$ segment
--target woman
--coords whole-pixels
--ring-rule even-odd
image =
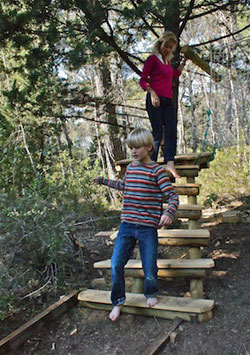
[[[140,81],[140,85],[143,90],[147,91],[146,103],[146,107],[149,117],[151,123],[154,140],[154,150],[152,156],[152,160],[157,161],[158,152],[161,142],[164,128],[164,135],[165,139],[164,144],[164,164],[166,164],[165,169],[171,173],[176,178],[180,177],[177,172],[174,165],[174,158],[176,151],[176,147],[177,133],[175,117],[175,111],[172,99],[173,94],[172,89],[172,79],[178,77],[181,73],[184,67],[186,60],[175,70],[171,65],[170,61],[173,57],[173,51],[175,50],[177,43],[177,39],[173,32],[168,31],[163,33],[161,37],[156,41],[153,52],[154,54],[150,55],[145,62],[144,65]]]

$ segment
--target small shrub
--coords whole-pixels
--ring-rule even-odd
[[[216,202],[218,199],[218,195],[214,193],[210,193],[212,194],[207,195],[205,200],[203,201],[205,202],[203,202],[206,207],[212,207],[214,202]]]
[[[225,198],[231,199],[250,194],[250,183],[249,185],[250,177],[250,146],[245,146],[240,148],[240,152],[237,152],[236,147],[225,148],[216,152],[215,159],[210,164],[210,168],[202,170],[197,181],[202,185],[201,189],[200,198],[203,203],[212,204]]]

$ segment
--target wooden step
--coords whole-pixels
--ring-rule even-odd
[[[201,184],[178,184],[174,183],[172,184],[174,188],[178,195],[196,196],[199,195],[200,189]]]
[[[201,163],[204,163],[209,161],[207,160],[211,161],[211,153],[209,152],[204,152],[202,153],[192,153],[180,154],[175,156],[175,164],[186,164],[186,162],[190,162],[193,164],[199,159]]]
[[[199,173],[200,168],[199,165],[182,165],[180,166],[176,166],[176,170],[178,174],[182,177],[197,177]],[[163,167],[166,165],[162,165]]]
[[[201,205],[183,204],[179,206],[175,217],[178,218],[187,218],[195,220],[200,219],[202,215],[202,211],[204,208],[205,207]],[[167,209],[168,206],[167,203],[163,203],[163,210]]]
[[[194,165],[198,163],[200,164],[198,165],[203,165],[208,164],[209,161],[213,160],[214,157],[212,157],[210,152],[204,152],[202,153],[191,153],[175,155],[174,159],[175,163],[175,165]],[[115,162],[116,165],[127,165],[133,161],[132,159],[124,159]],[[159,157],[157,162],[162,165],[164,161],[162,156],[160,157]]]
[[[181,204],[180,206],[179,204],[178,210],[182,210],[197,211],[201,211],[205,209],[205,206],[196,204]]]
[[[210,268],[214,267],[214,263],[213,259],[158,259],[157,261],[157,265],[159,269],[173,269],[194,268],[198,268],[196,269],[205,268]],[[130,259],[126,265],[125,264],[125,269],[142,269],[142,264],[141,260],[134,259]],[[94,263],[94,268],[111,268],[111,259],[106,259],[108,260],[105,260]]]
[[[174,297],[158,296],[159,302],[152,308],[147,308],[145,296],[141,294],[126,293],[126,301],[122,308],[122,312],[125,313],[135,314],[170,319],[174,319],[175,317],[179,317],[190,322],[194,316],[201,315],[200,320],[206,318],[208,319],[212,317],[211,312],[214,306],[214,301],[206,299],[197,299]],[[110,300],[110,291],[105,291],[88,289],[79,293],[78,298],[81,305],[90,308],[106,310],[111,310],[113,307]]]
[[[214,267],[214,263],[213,259],[157,259],[158,271],[158,277],[161,278],[187,277],[192,278],[202,278],[206,276],[206,269]],[[130,259],[125,267],[125,277],[140,277],[144,278],[144,273],[143,273],[141,260],[134,260]],[[111,275],[111,260],[109,259],[107,260],[101,261],[94,263],[94,268],[103,269]]]
[[[200,167],[199,165],[180,165],[175,167],[178,173],[181,177],[197,177],[199,173]],[[119,161],[118,160],[115,164],[116,166],[116,170],[119,171],[119,176],[121,179],[124,175],[126,170],[127,165],[133,160],[127,159]],[[165,165],[161,165],[164,167],[165,167]]]
[[[170,230],[159,230],[158,236],[158,240],[160,245],[175,246],[182,246],[197,247],[206,246],[209,244],[209,240],[210,234],[208,230],[204,230],[200,229],[195,230],[189,229],[191,230],[183,230],[179,229],[175,230],[168,229]]]
[[[158,232],[158,238],[182,238],[180,239],[186,238],[190,238],[195,239],[193,238],[204,239],[209,239],[210,235],[210,234],[209,230],[203,229],[197,229],[193,230],[185,229],[159,229]],[[118,231],[117,230],[115,231],[102,231],[95,234],[95,236],[100,237],[109,237],[113,240],[116,239]]]
[[[190,246],[194,247],[207,246],[209,243],[209,239],[210,235],[208,230],[204,230],[200,229],[193,230],[177,229],[178,230],[170,229],[158,229],[158,239],[159,245],[176,246]],[[110,237],[112,240],[116,239],[118,231],[106,231],[104,232],[99,232],[94,236]]]

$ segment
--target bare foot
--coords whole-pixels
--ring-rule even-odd
[[[154,306],[158,303],[158,301],[157,297],[150,297],[152,298],[148,298],[147,301],[147,306],[150,308]]]
[[[114,306],[112,310],[109,315],[110,320],[115,321],[119,318],[122,306],[122,305],[118,306]]]
[[[166,164],[165,169],[166,171],[171,173],[174,177],[175,178],[180,178],[180,175],[178,174],[174,165],[174,161],[170,161]]]

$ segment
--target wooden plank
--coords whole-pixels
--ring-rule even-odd
[[[178,209],[176,213],[175,218],[186,218],[192,220],[197,220],[201,218],[202,214],[201,210],[192,210]],[[165,205],[163,205],[163,208],[167,208],[167,206]]]
[[[158,259],[157,261],[157,265],[159,269],[174,269],[191,268],[195,269],[196,268],[200,269],[201,268],[210,268],[214,267],[214,263],[213,259]],[[125,264],[125,268],[130,269],[142,269],[142,264],[141,260],[135,259],[130,259],[126,265]],[[94,263],[94,268],[111,268],[111,259],[106,259],[108,260],[105,260]]]
[[[179,278],[177,277],[184,278],[205,278],[206,276],[206,270],[204,269],[159,269],[158,272],[158,278]],[[131,277],[144,278],[144,275],[143,270],[137,269],[125,269],[125,277]],[[111,275],[111,270],[105,268],[105,272],[110,275]]]
[[[176,155],[174,158],[175,163],[178,164],[188,161],[195,162],[199,157],[202,162],[208,162],[206,161],[210,158],[211,154],[210,152],[205,152],[201,153],[191,153]],[[115,164],[116,165],[127,165],[133,161],[133,159],[121,159],[123,160],[116,161]],[[159,163],[163,163],[163,158],[161,157],[160,156],[157,162]]]
[[[181,187],[185,188],[183,187],[190,188],[194,188],[202,186],[200,185],[202,184],[192,183],[187,183],[183,184],[173,183],[172,185],[175,187]]]
[[[176,171],[177,169],[181,171],[190,170],[195,170],[199,171],[200,170],[199,165],[176,165],[175,168],[176,166]],[[165,167],[165,164],[162,164],[163,167]]]
[[[174,188],[178,195],[182,195],[195,196],[199,195],[200,189],[201,184],[178,184],[174,183],[172,184]]]
[[[169,238],[164,238],[164,237],[158,239],[159,245],[176,246],[184,246],[195,247],[208,246],[209,242],[209,239],[199,238],[173,238],[175,237]]]
[[[121,312],[135,315],[152,317],[156,317],[166,319],[170,319],[172,320],[178,317],[186,321],[192,321],[193,318],[197,317],[197,314],[184,312],[168,311],[155,309],[153,308],[139,308],[127,306],[126,307],[122,307],[122,308]],[[88,308],[107,311],[111,311],[113,307],[113,305],[109,304],[104,304],[92,302],[84,301],[80,301],[80,305],[84,307],[88,307]],[[202,316],[202,313],[198,315]]]
[[[187,278],[191,279],[192,278],[198,279],[204,278],[207,276],[206,271],[208,269],[159,269],[158,272],[158,278]],[[136,278],[140,278],[144,279],[145,275],[142,269],[124,269],[125,277]],[[102,274],[111,276],[111,270],[109,269],[102,269]]]
[[[97,233],[96,232],[95,237],[109,237],[116,231],[101,231]]]
[[[197,238],[201,239],[205,238],[206,239],[210,237],[210,233],[208,230],[202,229],[188,230],[190,229],[159,229],[158,232],[158,238],[167,238],[165,237],[172,238]],[[110,239],[114,240],[117,236],[118,231],[106,231],[104,232],[100,232],[95,235],[96,236],[110,236]]]
[[[204,152],[200,153],[192,153],[180,154],[175,156],[175,160],[177,163],[179,159],[181,161],[184,160],[198,160],[196,159],[200,157],[203,158],[209,158],[211,154],[210,152]]]
[[[159,302],[153,307],[154,309],[163,310],[185,312],[195,313],[200,314],[212,310],[214,306],[214,301],[206,299],[194,299],[188,298],[174,297],[158,296]],[[110,297],[110,293],[111,292],[107,291],[89,289],[78,294],[78,300],[83,301],[99,303],[104,304],[111,304]],[[148,308],[146,304],[146,298],[141,294],[126,293],[126,299],[124,307],[128,306],[142,308]]]
[[[196,210],[200,211],[206,208],[204,207],[206,206],[194,204],[181,204],[180,206],[179,204],[178,210],[183,210],[198,211]]]
[[[198,165],[192,165],[186,164],[188,165],[176,165],[176,169],[178,173],[181,177],[194,177],[198,176],[199,170],[200,170],[200,166]],[[116,162],[116,170],[119,171],[119,178],[121,178],[124,176],[126,169],[127,165],[133,160],[127,159],[124,160]],[[163,167],[165,167],[165,164],[162,164]]]
[[[200,169],[199,165],[179,165],[181,166],[176,165],[175,167],[178,174],[182,177],[197,177]],[[165,167],[165,165],[161,165],[164,167]]]
[[[186,229],[160,229],[158,232],[158,236],[159,238],[163,237],[167,237],[172,238],[170,237],[179,238],[205,238],[205,239],[210,237],[210,233],[209,230],[203,229],[190,230]]]
[[[62,297],[61,299],[36,316],[19,328],[1,340],[0,341],[0,354],[2,355],[15,350],[34,334],[37,330],[37,329],[41,327],[49,322],[51,322],[57,318],[64,313],[78,302],[77,295],[78,297],[78,291],[73,291],[70,295]]]
[[[183,320],[177,317],[177,318],[174,319],[173,323],[167,333],[161,335],[141,354],[143,355],[157,355],[163,348],[170,338],[170,336],[178,327],[182,322]]]

